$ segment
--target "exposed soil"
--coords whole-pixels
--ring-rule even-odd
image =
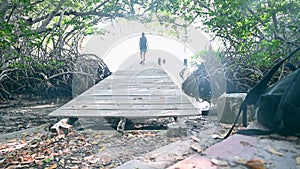
[[[48,117],[47,115],[51,112],[58,108],[60,105],[64,103],[65,102],[57,103],[51,102],[51,100],[46,100],[48,101],[34,101],[18,102],[14,102],[0,106],[0,134],[2,134],[14,132],[22,130],[27,129],[33,128],[41,125],[50,124],[56,123],[58,120],[58,118]]]

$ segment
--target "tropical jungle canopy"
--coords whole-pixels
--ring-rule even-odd
[[[125,18],[129,20],[137,20],[143,23],[151,22],[152,18],[157,18],[163,24],[171,24],[173,28],[186,26],[196,21],[202,23],[201,29],[209,33],[212,39],[221,43],[218,51],[213,53],[226,67],[225,72],[229,80],[240,86],[242,91],[254,85],[273,62],[287,54],[300,45],[300,2],[295,0],[213,0],[126,0],[88,0],[84,1],[62,0],[1,0],[0,5],[0,101],[22,95],[29,96],[55,97],[72,96],[72,79],[80,75],[97,82],[111,73],[99,57],[88,55],[83,56],[79,51],[82,40],[86,35],[99,34],[105,35],[105,31],[100,29],[96,26],[98,22],[106,23],[119,18]],[[300,54],[289,61],[296,66],[299,66]],[[281,78],[287,72],[283,69],[275,78]],[[206,57],[208,52],[200,54],[194,57]],[[95,76],[94,69],[98,70]]]

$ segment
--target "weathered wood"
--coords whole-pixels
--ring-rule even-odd
[[[168,102],[172,103],[174,101],[179,101],[179,103],[184,102],[188,102],[188,99],[182,96],[173,95],[167,96],[169,95],[146,95],[148,94],[140,95],[94,95],[90,94],[92,95],[82,95],[77,97],[76,100],[81,99],[85,100],[89,102],[95,100],[112,100],[118,103],[117,101],[119,101],[126,102],[124,101],[131,102],[149,102],[147,101],[156,102]]]
[[[89,104],[102,105],[121,104],[125,105],[129,104],[140,105],[158,105],[175,104],[191,104],[187,101],[174,100],[176,99],[172,100],[170,100],[163,102],[158,102],[160,101],[155,102],[152,100],[150,101],[149,99],[148,101],[144,100],[145,101],[136,100],[130,101],[130,102],[126,100],[119,100],[116,104],[116,101],[114,100],[74,100],[67,103],[67,104],[74,105],[78,104],[81,105]]]
[[[143,96],[152,95],[161,95],[161,94],[170,96],[174,95],[178,96],[182,95],[182,92],[177,89],[167,89],[163,90],[159,89],[151,90],[143,88],[139,89],[140,88],[132,88],[123,89],[115,88],[117,89],[99,90],[90,90],[84,94],[89,95],[129,95],[145,95]]]
[[[70,104],[66,105],[61,108],[63,110],[67,109],[88,110],[100,110],[98,109],[105,110],[195,110],[194,106],[190,104],[146,104],[108,104],[104,105],[90,104],[86,103],[88,104]]]
[[[48,115],[50,116],[63,117],[115,117],[120,118],[124,117],[129,118],[144,118],[167,117],[174,117],[193,116],[201,114],[190,102],[187,97],[171,79],[166,72],[157,67],[141,67],[118,71],[92,87],[83,93],[53,112]]]
[[[98,117],[108,117],[106,118],[112,117],[119,118],[123,117],[135,119],[157,118],[164,117],[177,117],[196,116],[201,114],[196,110],[133,110],[103,110],[100,109],[98,110],[93,110],[73,109],[57,109],[55,114],[50,114],[50,116],[56,116],[75,117],[79,117],[77,118],[85,117],[89,117],[93,118]]]

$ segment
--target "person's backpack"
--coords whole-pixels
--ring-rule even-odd
[[[272,85],[268,86],[268,84],[275,73],[283,63],[300,50],[300,47],[299,47],[286,57],[281,60],[271,68],[267,74],[263,77],[261,81],[248,92],[242,104],[241,104],[239,112],[235,120],[233,125],[225,137],[226,138],[230,135],[236,124],[242,111],[243,113],[243,126],[246,127],[247,125],[247,105],[254,105],[257,116],[258,122],[269,129],[271,130],[267,131],[253,129],[239,130],[237,134],[253,135],[270,134],[275,132],[280,134],[287,135],[292,135],[300,133],[300,68],[297,69],[283,79]]]

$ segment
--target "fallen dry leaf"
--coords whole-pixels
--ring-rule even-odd
[[[215,165],[220,166],[228,166],[229,165],[227,161],[224,161],[215,159],[211,159],[211,161],[210,162]]]
[[[147,132],[143,135],[147,136],[152,137],[156,136],[156,133],[152,132]]]
[[[219,165],[219,160],[215,159],[211,159],[210,162],[215,165]]]
[[[97,155],[89,155],[91,156],[84,157],[84,161],[87,161],[91,163],[92,164],[94,164],[98,162],[99,160],[100,159],[95,156]]]
[[[0,159],[0,166],[11,166],[7,168],[11,168],[19,167],[26,168],[41,168],[54,169],[59,168],[60,165],[63,168],[69,168],[70,165],[76,168],[77,167],[75,163],[80,163],[79,158],[75,156],[70,157],[70,160],[65,161],[63,158],[59,161],[59,156],[64,157],[61,155],[67,155],[78,151],[79,147],[87,147],[91,146],[92,144],[86,141],[86,136],[82,134],[72,133],[67,136],[64,135],[52,137],[53,136],[44,135],[39,138],[33,137],[34,138],[29,138],[25,141],[20,140],[16,140],[16,142],[6,143],[0,143],[0,153],[5,157]],[[88,161],[93,164],[100,160],[92,159]],[[56,160],[58,164],[54,164]],[[102,146],[103,150],[106,148]],[[87,148],[85,148],[89,151],[91,151]]]
[[[7,144],[3,144],[5,145],[1,144],[0,145],[0,150],[9,148],[10,146]]]
[[[273,148],[269,146],[268,147],[268,151],[273,154],[280,156],[283,156],[283,154],[277,151]]]
[[[17,150],[22,148],[26,146],[28,143],[24,141],[19,141],[21,142],[12,143],[8,143],[4,145],[3,144],[0,148],[0,153],[5,153]]]
[[[20,168],[20,165],[10,165],[10,166],[5,169],[13,169]]]
[[[112,162],[112,158],[109,157],[105,157],[101,159],[102,165],[107,166],[111,164]]]
[[[200,153],[202,152],[202,148],[196,145],[193,145],[193,143],[190,147],[197,152]]]
[[[44,169],[55,169],[59,166],[56,164],[54,164],[50,166]]]
[[[99,150],[98,148],[99,153],[100,151],[104,151],[106,148],[105,144],[104,146],[102,146]]]
[[[65,159],[61,159],[59,162],[59,163],[61,166],[65,166]]]
[[[73,169],[79,169],[79,168],[76,164],[75,166],[71,166],[68,168]]]
[[[192,137],[191,135],[191,139],[197,142],[200,142],[200,139],[197,137],[193,135]]]
[[[246,166],[250,169],[265,169],[264,162],[262,160],[256,159],[252,159],[246,163]]]
[[[214,139],[219,139],[224,138],[220,135],[216,134],[212,134],[211,137]]]
[[[96,141],[94,141],[90,143],[93,145],[96,145],[100,143]]]
[[[179,154],[175,154],[175,158],[174,156],[175,161],[179,161],[184,160],[184,157],[183,156]]]
[[[71,161],[72,164],[80,164],[82,162],[78,161]]]
[[[170,140],[168,141],[173,142],[174,142],[179,140],[178,136],[176,139],[176,137],[172,137],[168,139]]]
[[[77,161],[80,160],[76,157],[70,157],[71,160]]]
[[[300,155],[296,157],[296,164],[299,165],[300,165]]]
[[[22,164],[26,164],[33,163],[35,160],[31,157],[20,157],[21,163]]]

